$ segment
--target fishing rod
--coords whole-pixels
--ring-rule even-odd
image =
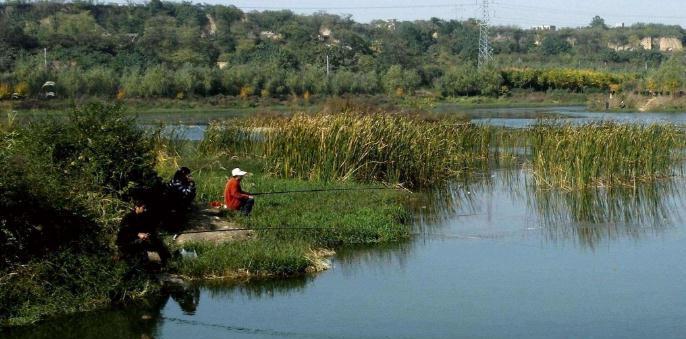
[[[181,232],[173,234],[174,241],[179,235],[190,234],[215,233],[230,232],[249,231],[272,230],[331,230],[335,228],[329,227],[289,227],[281,226],[279,227],[250,228],[233,228],[214,230],[194,230]],[[476,213],[474,214],[469,214],[457,215],[454,217],[466,217],[470,216],[481,215],[481,214]],[[420,233],[411,233],[411,235],[420,235]],[[172,234],[167,234],[164,236],[172,236]]]
[[[267,192],[247,193],[254,196],[261,195],[275,195],[282,194],[301,193],[324,192],[347,191],[353,191],[376,190],[403,190],[408,192],[413,193],[412,191],[400,184],[396,184],[395,187],[386,187],[388,186],[380,187],[352,188],[341,188],[319,189],[298,190],[284,191],[275,191]],[[221,194],[220,197],[224,197]]]
[[[399,185],[399,187],[379,187],[357,188],[343,188],[321,189],[298,190],[286,191],[279,191],[267,192],[251,193],[251,195],[272,195],[281,194],[300,193],[323,192],[346,191],[352,191],[375,190],[404,190],[408,191],[412,193],[409,189]]]
[[[175,240],[181,235],[192,234],[213,233],[232,232],[249,231],[270,230],[317,230],[332,229],[329,227],[267,227],[263,228],[234,228],[215,230],[203,230],[187,231],[171,234],[166,234],[163,236],[172,236],[172,239]]]

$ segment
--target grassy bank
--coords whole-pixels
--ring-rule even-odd
[[[305,180],[278,177],[264,170],[264,159],[244,155],[238,156],[219,151],[215,152],[200,152],[197,144],[187,143],[170,145],[158,167],[161,174],[170,175],[177,166],[182,165],[191,167],[198,186],[198,204],[205,207],[211,201],[222,200],[223,189],[231,168],[238,167],[252,172],[241,183],[245,191],[253,192],[298,191],[312,189],[350,189],[343,191],[264,195],[258,196],[253,215],[247,218],[230,212],[226,218],[240,226],[257,230],[252,240],[214,245],[202,243],[183,246],[197,250],[199,255],[198,259],[176,261],[173,265],[180,274],[194,278],[241,278],[296,275],[315,270],[321,260],[320,249],[333,249],[350,244],[368,244],[399,241],[409,238],[410,230],[408,211],[403,207],[402,199],[406,192],[395,190],[364,190],[377,186],[353,182]]]

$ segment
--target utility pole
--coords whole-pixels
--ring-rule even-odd
[[[478,67],[480,69],[482,68],[492,61],[493,57],[492,55],[492,51],[489,40],[490,13],[489,10],[489,0],[482,0],[481,5],[481,11],[482,16],[479,25],[480,30],[479,35],[479,44]]]
[[[329,56],[327,53],[326,58],[326,74],[328,78],[330,74],[330,65]]]
[[[46,71],[47,69],[47,48],[44,48],[44,65]]]

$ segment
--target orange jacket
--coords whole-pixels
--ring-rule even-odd
[[[227,183],[225,189],[224,195],[225,199],[225,203],[228,209],[239,210],[241,206],[242,202],[249,199],[249,195],[241,190],[240,182],[234,178],[231,178]]]

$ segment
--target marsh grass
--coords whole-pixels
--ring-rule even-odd
[[[650,125],[608,123],[597,123],[582,125],[546,124],[535,125],[530,131],[531,167],[537,185],[568,190],[573,190],[594,187],[628,186],[635,187],[638,183],[655,181],[659,179],[674,176],[676,167],[682,160],[681,152],[684,133],[675,126],[658,124]]]
[[[400,183],[413,187],[427,187],[478,170],[487,169],[491,160],[500,158],[496,145],[495,128],[450,120],[432,121],[404,115],[342,113],[333,115],[327,114],[312,115],[298,114],[288,118],[234,120],[211,125],[201,147],[206,153],[221,151],[231,154],[249,154],[263,157],[266,171],[278,177],[323,181],[383,182]]]

